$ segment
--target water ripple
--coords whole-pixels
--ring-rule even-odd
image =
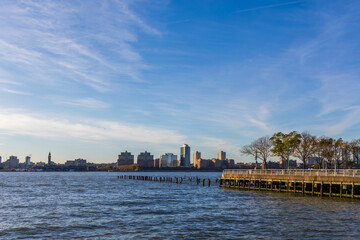
[[[138,181],[117,179],[118,173],[95,172],[79,173],[2,173],[0,175],[0,239],[7,239],[132,239],[353,239],[359,237],[360,201],[307,197],[286,193],[239,191],[220,188],[214,184],[210,187],[203,187],[193,182],[186,181],[182,184]],[[162,176],[195,177],[211,178],[213,183],[220,173],[142,173],[144,175]],[[130,173],[133,175],[141,173]]]

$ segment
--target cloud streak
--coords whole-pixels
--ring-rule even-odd
[[[277,4],[273,4],[269,5],[261,6],[253,8],[243,9],[237,11],[238,13],[254,11],[259,10],[271,8],[283,6],[297,4],[305,1],[303,0],[299,1],[294,1],[282,3]]]
[[[112,121],[90,120],[71,121],[67,119],[58,119],[50,118],[44,115],[32,115],[12,110],[0,110],[0,133],[4,135],[17,136],[29,136],[54,139],[69,139],[87,141],[91,140],[95,141],[112,140],[117,140],[132,141],[148,143],[180,144],[185,141],[185,137],[182,135],[170,130],[163,129]]]
[[[110,105],[109,104],[99,100],[92,98],[82,98],[80,99],[71,99],[55,100],[56,103],[61,104],[69,105],[74,106],[89,108],[98,109],[105,109],[110,107]]]

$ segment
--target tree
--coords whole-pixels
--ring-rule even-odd
[[[333,158],[334,154],[333,149],[333,145],[334,139],[323,136],[319,138],[318,138],[316,146],[316,152],[317,156],[321,158],[321,159],[322,166],[323,164],[325,168],[331,167],[331,161]]]
[[[343,151],[344,145],[345,144],[341,137],[338,139],[331,139],[333,140],[332,145],[333,162],[333,166],[332,167],[336,169],[339,169],[340,162]]]
[[[310,133],[304,132],[300,134],[300,143],[295,147],[294,156],[299,159],[303,162],[303,169],[305,169],[307,164],[308,158],[314,155],[316,151],[316,137],[309,134]]]
[[[345,169],[348,169],[350,165],[351,167],[352,165],[352,163],[350,155],[351,155],[351,142],[345,142],[345,140],[342,144],[341,159],[340,165],[344,165],[345,163]]]
[[[268,136],[264,136],[266,137],[262,137],[254,141],[249,145],[243,146],[240,151],[242,154],[249,155],[256,157],[262,160],[264,164],[264,167],[266,170],[267,166],[267,160],[270,156],[270,150],[272,146],[271,142]]]
[[[283,165],[284,169],[285,167],[289,168],[289,163],[290,155],[293,154],[295,148],[299,145],[301,140],[300,139],[301,136],[296,131],[292,131],[291,133],[285,134],[281,132],[276,133],[269,139],[272,143],[273,147],[271,151],[274,156],[280,157],[280,158],[284,164],[285,161],[287,166]]]
[[[314,157],[316,161],[319,166],[320,170],[324,165],[324,161],[322,160],[324,160],[322,156],[322,150],[320,146],[320,142],[322,138],[316,137],[314,144]]]
[[[352,168],[357,164],[359,163],[360,159],[360,139],[355,139],[348,143],[348,147],[349,155],[347,156],[348,162],[347,167]],[[352,161],[350,158],[350,153],[352,156]]]

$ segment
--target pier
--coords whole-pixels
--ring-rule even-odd
[[[237,169],[225,169],[219,181],[219,186],[243,190],[267,191],[288,192],[306,194],[314,196],[340,197],[355,198],[360,199],[360,170],[355,169],[340,169],[336,170],[332,169],[310,170],[287,170],[279,169],[259,170]]]

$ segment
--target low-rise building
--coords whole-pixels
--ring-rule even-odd
[[[78,158],[80,159],[70,160],[69,160],[65,162],[65,166],[86,166],[86,160],[84,159]]]

